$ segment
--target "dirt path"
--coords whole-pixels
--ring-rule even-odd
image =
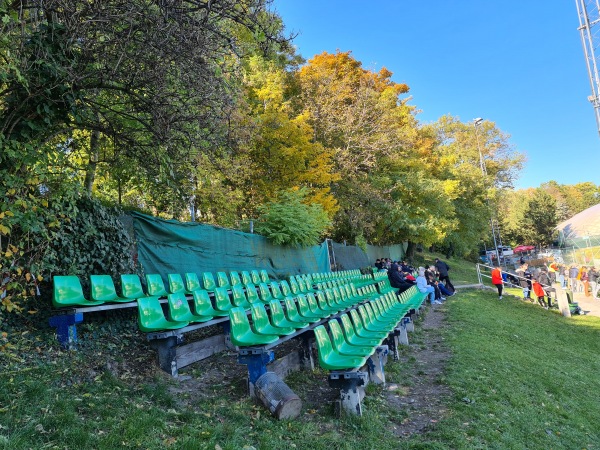
[[[450,395],[449,389],[442,383],[445,369],[450,353],[442,336],[442,330],[445,325],[446,314],[444,305],[430,307],[422,320],[418,320],[415,325],[417,333],[409,334],[410,347],[401,358],[401,362],[406,363],[404,373],[406,380],[398,384],[388,384],[388,401],[394,406],[408,413],[408,417],[394,427],[394,432],[401,437],[409,437],[413,434],[423,432],[445,416],[446,410],[444,404],[445,399]]]

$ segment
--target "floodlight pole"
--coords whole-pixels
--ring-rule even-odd
[[[499,227],[497,225],[494,212],[490,210],[490,223],[494,246],[496,252],[496,256],[498,260],[498,264],[500,264],[500,254],[498,246],[503,244],[500,237]],[[484,180],[484,184],[487,184],[487,171],[484,160],[479,137],[478,126],[483,122],[483,118],[477,118],[473,120],[475,131],[477,145],[479,154],[480,162],[480,166]],[[486,193],[486,199],[489,208],[489,199]]]

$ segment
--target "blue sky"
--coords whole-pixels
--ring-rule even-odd
[[[600,145],[593,109],[587,98],[591,93],[578,27],[579,23],[575,1],[513,0],[429,0],[381,0],[368,2],[351,0],[275,0],[274,6],[283,19],[288,32],[299,33],[294,42],[300,55],[307,59],[320,52],[350,51],[367,69],[378,70],[383,66],[394,73],[394,81],[407,83],[410,87],[411,103],[419,109],[418,119],[425,123],[434,121],[443,115],[450,114],[466,122],[478,117],[495,122],[498,128],[511,136],[510,141],[516,150],[526,154],[527,162],[515,186],[519,188],[536,187],[545,181],[554,180],[563,185],[589,181],[600,184],[597,165]]]

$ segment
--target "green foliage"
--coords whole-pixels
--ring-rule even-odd
[[[49,281],[52,274],[80,274],[101,273],[114,274],[131,270],[130,241],[117,218],[116,211],[104,207],[97,201],[84,197],[79,199],[73,189],[78,185],[60,182],[65,173],[55,174],[47,169],[60,160],[61,153],[47,153],[42,146],[28,145],[17,141],[4,139],[0,136],[0,201],[0,270],[2,277],[0,284],[0,315],[13,312],[36,312],[35,298],[40,295],[39,286],[44,280]]]
[[[276,245],[288,245],[296,247],[310,246],[318,243],[321,236],[330,224],[327,214],[320,204],[308,204],[302,203],[306,196],[306,191],[300,190],[298,191],[286,191],[280,194],[277,200],[268,203],[259,208],[261,214],[255,226],[255,231],[269,238]]]
[[[62,219],[61,226],[50,233],[51,241],[48,249],[43,258],[43,268],[51,274],[63,274],[80,275],[83,280],[88,279],[90,274],[107,274],[116,278],[123,273],[131,273],[134,269],[132,254],[132,241],[119,218],[121,213],[118,209],[104,206],[97,200],[84,195],[72,204],[59,203],[55,207],[61,214]]]

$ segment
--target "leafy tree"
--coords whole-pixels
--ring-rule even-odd
[[[316,203],[310,204],[305,204],[306,190],[288,190],[280,194],[277,199],[259,207],[260,216],[255,225],[256,232],[269,238],[274,244],[301,247],[314,245],[318,243],[320,238],[330,224],[327,214],[321,205]]]
[[[547,246],[552,243],[555,228],[558,222],[557,217],[557,204],[555,199],[542,189],[538,188],[534,193],[528,204],[523,221],[523,229],[524,243],[534,245]]]

